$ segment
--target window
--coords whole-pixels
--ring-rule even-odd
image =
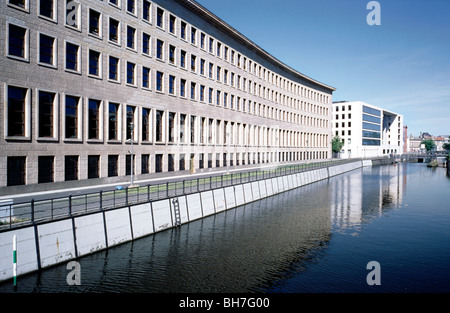
[[[180,95],[181,97],[185,97],[186,95],[186,80],[182,79],[180,81]]]
[[[191,83],[191,99],[194,100],[195,100],[196,96],[196,83],[192,82]]]
[[[28,4],[29,6],[28,0],[8,0],[8,4],[16,6],[19,8],[28,10]]]
[[[175,62],[175,50],[176,48],[172,45],[170,45],[169,48],[169,63],[174,64]]]
[[[158,142],[162,142],[163,140],[163,119],[164,113],[165,112],[157,110],[159,111],[156,111],[156,134],[155,140]]]
[[[151,42],[150,40],[151,38],[149,34],[143,33],[142,48],[142,53],[148,56],[150,56],[151,46]]]
[[[80,71],[80,56],[79,52],[80,48],[79,46],[68,42],[66,42],[66,70],[70,70],[78,72]]]
[[[8,86],[8,115],[7,120],[8,128],[8,132],[7,136],[11,136],[26,137],[26,125],[25,118],[26,120],[27,100],[27,95],[28,89],[23,88]]]
[[[142,111],[142,140],[145,141],[150,141],[150,117],[150,109],[146,108],[143,108]]]
[[[94,76],[99,77],[101,76],[101,65],[100,52],[89,50],[89,74]]]
[[[101,37],[101,14],[98,12],[91,9],[89,11],[89,33],[93,35]]]
[[[49,65],[56,66],[56,39],[52,37],[46,35],[40,34],[39,39],[39,63]]]
[[[184,114],[180,114],[180,120],[179,137],[180,143],[184,143],[185,141],[185,135],[186,119],[186,115]]]
[[[96,155],[89,155],[88,158],[88,179],[100,178],[99,177],[99,171],[100,167],[99,166],[100,160],[100,156]]]
[[[135,117],[136,107],[132,106],[127,106],[126,110],[126,139],[135,141],[136,139],[135,132],[137,128],[134,126],[136,126]]]
[[[134,63],[128,62],[127,63],[127,84],[131,85],[135,85],[136,84],[135,80],[136,72],[136,66]]]
[[[54,180],[54,156],[39,156],[38,159],[38,183],[46,183],[53,182]]]
[[[174,171],[174,154],[168,154],[168,169],[169,173],[170,171]]]
[[[78,156],[65,156],[65,179],[66,181],[77,180],[78,178]]]
[[[16,57],[24,60],[28,60],[28,33],[27,29],[11,24],[9,24],[8,43],[8,56]]]
[[[156,77],[156,89],[157,91],[161,91],[162,93],[163,89],[163,73],[161,72],[157,72]]]
[[[163,50],[164,42],[158,39],[157,42],[157,53],[156,57],[161,60],[163,59]]]
[[[136,50],[136,43],[135,45],[136,39],[136,29],[130,26],[127,26],[127,47],[131,49]]]
[[[78,30],[82,29],[81,28],[81,15],[80,10],[81,6],[78,2],[71,0],[66,0],[66,10],[65,21],[66,25],[74,28]]]
[[[180,29],[180,34],[181,38],[186,40],[186,26],[187,26],[185,22],[181,22]]]
[[[213,76],[213,70],[214,66],[213,63],[209,63],[209,78],[211,78],[212,80]]]
[[[200,73],[201,75],[205,75],[205,62],[207,62],[203,59],[201,59],[200,62]]]
[[[145,67],[143,67],[142,74],[142,87],[145,88],[149,89],[150,87],[150,72],[151,72],[149,68]]]
[[[26,183],[26,157],[7,157],[7,186],[25,185]]]
[[[200,47],[203,49],[205,49],[205,41],[206,35],[203,33],[201,33],[200,38]]]
[[[109,79],[113,81],[118,82],[120,79],[120,70],[119,72],[120,67],[119,64],[120,62],[118,58],[111,56],[109,56]]]
[[[221,57],[221,43],[217,42],[217,46],[216,53],[218,57]]]
[[[57,1],[53,0],[40,0],[39,3],[39,14],[41,17],[45,17],[50,19],[52,20],[56,20],[56,6],[55,6]]]
[[[89,99],[88,104],[88,139],[100,139],[100,129],[101,131],[100,122],[101,114],[100,109],[101,111],[101,101],[99,100],[95,100]]]
[[[149,173],[150,161],[150,155],[148,154],[143,154],[141,157],[141,174],[147,174]]]
[[[202,101],[203,103],[204,100],[205,86],[201,85],[200,88],[200,101]]]
[[[164,24],[163,26],[164,16],[164,10],[160,8],[158,8],[157,11],[157,23],[156,23],[158,27],[163,28]]]
[[[108,177],[114,177],[118,176],[118,155],[108,155]]]
[[[196,68],[196,57],[195,55],[191,55],[191,71],[195,72]]]
[[[65,99],[65,138],[70,139],[79,138],[78,128],[78,124],[80,120],[79,115],[82,112],[78,109],[80,97],[69,96],[67,95]]]
[[[175,140],[175,113],[170,112],[169,114],[168,123],[168,142],[173,143]]]
[[[191,44],[194,44],[195,46],[196,42],[196,30],[193,26],[191,29]]]
[[[180,154],[179,161],[179,169],[180,171],[184,171],[185,169],[185,154]]]
[[[170,94],[174,94],[175,92],[175,77],[171,75],[169,77],[169,92]]]
[[[155,172],[157,173],[162,172],[163,156],[162,154],[156,154],[155,165]]]
[[[190,123],[190,140],[191,144],[195,143],[195,131],[196,127],[195,122],[196,122],[196,118],[195,116],[191,116]]]
[[[38,137],[43,138],[51,138],[55,137],[54,131],[54,127],[56,115],[57,109],[54,103],[55,101],[55,93],[46,92],[42,91],[39,91],[39,104],[38,108],[39,112],[38,121],[39,121],[38,132]]]
[[[217,80],[220,81],[221,71],[221,67],[217,66]]]
[[[214,40],[215,39],[211,38],[209,40],[209,52],[212,53],[213,53]]]
[[[173,34],[175,34],[176,17],[172,15],[170,15],[169,20],[169,32]]]
[[[134,15],[136,14],[136,11],[135,0],[127,0],[127,9],[126,7],[127,12],[128,12]]]
[[[148,22],[150,22],[151,16],[151,3],[148,1],[144,0],[143,3],[143,19]]]
[[[181,49],[180,56],[180,67],[185,68],[186,68],[186,52],[182,50]]]
[[[119,21],[112,18],[110,18],[109,21],[109,41],[114,42],[112,43],[120,44],[120,23]]]
[[[209,88],[208,101],[211,105],[213,102],[213,88]]]
[[[119,112],[120,104],[116,103],[109,103],[109,111],[108,132],[108,139],[111,140],[118,140],[119,138]]]

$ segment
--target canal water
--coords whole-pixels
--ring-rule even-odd
[[[50,292],[139,293],[299,293],[318,292],[322,293],[411,292],[450,292],[450,179],[443,168],[430,169],[423,164],[397,164],[360,169],[262,200],[169,230],[78,259],[80,285],[67,285],[67,277],[71,271],[63,264],[18,278],[17,289],[13,290],[11,280],[0,284],[0,292],[46,293]],[[379,279],[379,285],[368,285],[367,277]],[[379,267],[367,267],[370,261],[378,261]]]

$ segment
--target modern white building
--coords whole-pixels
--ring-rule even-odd
[[[394,154],[399,154],[403,153],[405,139],[404,136],[404,125],[403,116],[401,115],[370,104],[359,101],[350,102],[344,101],[333,103],[332,128],[333,137],[338,136],[344,143],[343,147],[340,153],[340,158],[362,158],[375,157]]]

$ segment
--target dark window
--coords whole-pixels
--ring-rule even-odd
[[[180,96],[185,97],[186,81],[187,80],[181,79],[180,84]]]
[[[144,54],[149,55],[150,53],[150,35],[143,33],[143,51]]]
[[[163,27],[163,23],[164,11],[162,9],[158,8],[157,11],[157,26],[162,28]]]
[[[97,35],[97,36],[100,35],[100,13],[96,11],[92,10],[90,10],[89,21],[89,33]]]
[[[8,157],[7,160],[7,185],[10,186],[21,185],[25,185],[26,177],[26,157]]]
[[[180,171],[184,171],[185,169],[185,154],[181,154],[180,156],[179,163],[179,169]]]
[[[55,95],[54,93],[51,93],[39,91],[39,137],[53,137],[53,110]]]
[[[145,67],[143,67],[142,80],[142,86],[145,88],[150,88],[150,69]]]
[[[161,142],[163,139],[163,111],[156,111],[156,141]]]
[[[109,59],[109,79],[116,81],[118,81],[119,77],[119,59],[115,57],[110,56]]]
[[[149,21],[150,19],[150,13],[151,5],[149,1],[145,1],[145,0],[143,2],[143,19]]]
[[[186,53],[185,51],[181,51],[180,54],[180,67],[185,68],[186,66]]]
[[[9,3],[20,7],[23,8],[25,8],[25,0],[9,0]]]
[[[135,49],[135,36],[136,30],[133,28],[129,26],[127,28],[127,47],[133,49]]]
[[[141,173],[144,174],[148,174],[149,172],[149,160],[150,156],[147,154],[145,154],[141,156]]]
[[[78,69],[78,56],[79,46],[70,43],[66,43],[66,69],[74,70],[77,71]]]
[[[174,63],[175,61],[175,47],[171,45],[169,47],[169,61],[170,63]]]
[[[99,178],[99,168],[100,156],[88,156],[88,179],[97,178]]]
[[[157,55],[156,55],[158,59],[162,59],[163,57],[163,48],[164,44],[163,41],[159,40],[157,40]]]
[[[108,177],[113,177],[118,176],[118,155],[109,155],[108,158]]]
[[[65,180],[68,181],[73,180],[77,180],[78,178],[78,156],[66,156],[65,159]]]
[[[199,155],[199,169],[203,169],[204,167],[204,155],[205,154],[201,153]]]
[[[77,97],[70,96],[66,96],[65,105],[65,137],[68,138],[78,138],[78,108],[79,98]]]
[[[126,176],[131,175],[132,171],[134,176],[135,172],[135,165],[134,167],[135,161],[135,155],[133,155],[133,158],[130,156],[132,155],[126,155]],[[131,171],[132,166],[133,165],[133,172],[132,169]],[[132,163],[132,159],[133,159],[133,164]]]
[[[114,19],[110,18],[109,33],[109,40],[114,42],[118,43],[119,39],[119,21],[118,21]]]
[[[190,135],[191,143],[192,145],[195,141],[195,121],[196,117],[195,116],[191,116],[190,127]]]
[[[88,113],[88,139],[99,139],[100,121],[100,101],[98,100],[91,100],[90,98],[89,102]]]
[[[38,183],[46,183],[53,182],[54,180],[54,156],[39,156],[38,159]]]
[[[180,130],[179,139],[181,143],[185,142],[185,130],[186,116],[185,114],[181,114],[180,117]]]
[[[156,79],[156,89],[159,91],[163,91],[163,73],[161,72],[157,72]]]
[[[170,15],[169,24],[169,31],[172,33],[176,32],[175,31],[175,26],[176,18],[174,16]]]
[[[135,140],[134,135],[134,129],[135,125],[134,124],[135,110],[136,108],[132,106],[127,106],[126,119],[126,126],[127,124],[126,133],[126,138],[127,140],[132,139],[133,141]]]
[[[135,64],[131,63],[132,62],[127,62],[127,83],[133,85],[135,84]]]
[[[174,142],[175,136],[175,113],[169,113],[168,130],[168,141],[170,142]]]
[[[127,11],[133,13],[134,15],[135,11],[135,0],[127,0]]]
[[[25,136],[25,102],[27,93],[27,89],[12,86],[8,86],[8,120],[7,118],[8,126],[8,136]]]
[[[150,141],[150,109],[143,108],[142,111],[142,140],[145,141]]]
[[[185,22],[181,22],[181,31],[180,35],[182,39],[186,39],[186,24]]]
[[[175,77],[171,75],[170,77],[169,75],[169,92],[170,94],[174,94],[175,90]]]
[[[157,173],[162,172],[162,167],[163,155],[161,154],[156,154],[155,167],[155,172]]]
[[[174,155],[172,154],[168,154],[168,171],[174,171]]]
[[[97,76],[100,76],[100,54],[99,52],[90,50],[89,53],[89,74]]]
[[[23,28],[18,26],[13,25],[9,25],[9,55],[11,55],[23,58],[27,55],[25,55],[26,29]]]
[[[110,103],[109,106],[109,135],[108,139],[111,140],[117,140],[118,138],[118,122],[119,104],[115,103]]]
[[[45,16],[52,19],[54,18],[53,5],[54,0],[40,0],[39,13],[40,15]]]

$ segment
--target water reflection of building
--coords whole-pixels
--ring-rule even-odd
[[[360,228],[361,224],[366,223],[380,215],[383,211],[400,206],[402,202],[406,185],[406,164],[398,164],[394,166],[385,166],[367,167],[350,173],[346,175],[337,176],[330,179],[331,213],[331,221],[334,228],[343,230]]]

